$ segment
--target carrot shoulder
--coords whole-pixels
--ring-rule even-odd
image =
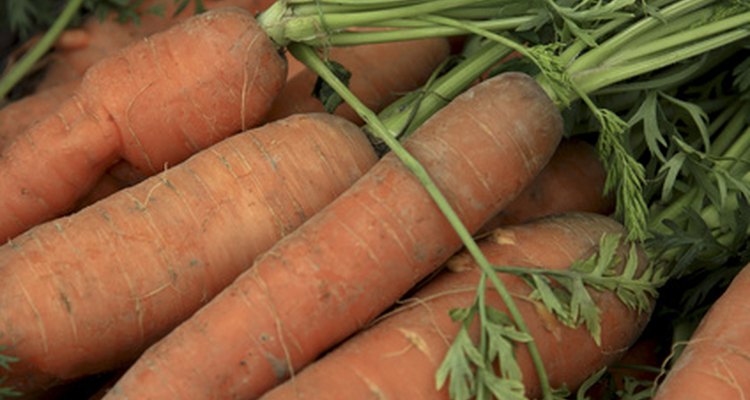
[[[260,257],[252,267],[206,306],[143,354],[106,397],[112,399],[254,398],[288,378],[292,371],[297,370],[377,316],[460,247],[461,242],[425,189],[393,154],[387,154],[371,170],[331,204]],[[513,73],[491,79],[461,95],[423,124],[405,143],[405,147],[422,163],[470,231],[474,231],[522,190],[550,158],[562,135],[561,115],[541,88],[529,76]]]
[[[731,399],[744,399],[750,397],[750,344],[747,340],[750,336],[750,302],[748,302],[748,291],[750,287],[750,263],[736,276],[725,292],[711,307],[656,393],[654,400]]]
[[[447,40],[442,37],[429,39],[373,44],[351,47],[333,48],[328,51],[328,58],[341,64],[351,73],[350,89],[369,109],[378,112],[407,92],[414,90],[423,85],[438,66],[449,55],[449,45]],[[291,77],[275,101],[268,115],[268,120],[273,120],[297,113],[308,112],[323,112],[324,108],[320,100],[313,95],[313,91],[317,76],[312,70],[304,69]],[[334,113],[358,124],[362,123],[361,119],[349,105],[343,104]]]
[[[427,400],[449,399],[447,388],[436,390],[436,373],[461,325],[450,318],[451,309],[472,307],[481,273],[468,252],[464,251],[449,259],[445,270],[389,316],[345,342],[335,350],[306,368],[294,378],[263,396],[263,400],[290,399],[358,399],[373,398]],[[590,291],[592,298],[601,310],[601,347],[597,345],[585,327],[570,328],[557,321],[540,302],[531,299],[531,289],[520,277],[500,273],[501,278],[514,298],[538,347],[552,386],[574,390],[591,374],[616,360],[638,336],[648,319],[648,313],[640,314],[622,304],[614,293]],[[496,230],[479,244],[488,261],[494,265],[566,270],[573,262],[591,256],[597,249],[602,234],[624,234],[624,227],[605,216],[583,213],[569,213]],[[537,398],[540,394],[539,382],[525,345],[517,344],[515,353],[519,363],[528,398]],[[492,287],[488,286],[487,306],[506,312],[507,308]],[[475,323],[468,334],[478,343],[479,329]]]
[[[0,205],[0,240],[6,240],[36,224],[66,212],[92,187],[105,170],[123,158],[141,173],[153,174],[230,135],[258,124],[267,112],[270,103],[283,85],[286,71],[284,61],[251,14],[241,9],[227,8],[204,13],[124,49],[116,55],[103,60],[88,70],[79,89],[54,112],[8,145],[0,155],[0,191],[3,195]]]
[[[25,393],[32,393],[59,382],[123,366],[219,292],[252,263],[254,258],[338,196],[377,161],[367,137],[356,126],[340,118],[324,114],[311,114],[278,121],[227,139],[199,153],[183,163],[70,216],[36,226],[0,249],[0,344],[8,346],[7,353],[19,358],[3,383]]]

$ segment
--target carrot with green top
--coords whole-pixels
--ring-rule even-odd
[[[383,157],[370,171],[330,205],[271,248],[217,297],[142,355],[105,398],[110,399],[199,399],[254,398],[287,379],[296,371],[369,322],[450,257],[462,242],[425,188],[393,152]],[[527,75],[512,73],[490,79],[462,94],[430,118],[405,141],[404,147],[424,166],[468,230],[474,231],[522,191],[550,158],[562,136],[562,116],[543,90]]]
[[[431,39],[363,45],[350,48],[333,48],[327,51],[326,58],[340,64],[351,73],[349,88],[368,108],[375,112],[379,112],[386,106],[406,93],[419,88],[425,83],[449,54],[449,43],[444,37]],[[267,118],[273,120],[297,113],[325,111],[324,104],[313,94],[318,75],[310,69],[304,69],[289,79],[272,106]],[[335,109],[334,113],[360,125],[363,121],[349,105],[343,104]]]
[[[471,308],[482,273],[468,253],[463,251],[446,262],[446,269],[397,309],[384,316],[378,323],[359,333],[285,383],[263,396],[263,400],[294,399],[411,399],[415,400],[462,399],[466,396],[449,397],[449,385],[435,380],[444,358],[450,360],[450,344],[460,335],[468,335],[475,343],[479,343],[480,325],[474,321],[466,331],[462,331],[462,322],[451,319],[451,311]],[[590,375],[617,360],[636,339],[648,321],[650,308],[642,313],[623,305],[614,292],[588,289],[592,300],[601,310],[601,332],[599,345],[584,326],[570,327],[557,320],[532,293],[532,289],[521,277],[510,274],[499,274],[511,294],[519,301],[518,306],[539,349],[553,387],[574,390]],[[566,271],[574,263],[595,255],[599,248],[600,240],[604,234],[624,236],[625,230],[619,223],[607,217],[588,213],[567,213],[505,228],[498,228],[479,243],[481,250],[493,265],[520,268]],[[504,355],[516,355],[517,366],[507,365],[513,358],[493,362],[491,367],[499,370],[518,370],[525,388],[519,391],[532,399],[541,395],[537,375],[525,346],[521,343],[510,343]],[[508,312],[501,299],[487,282],[485,306],[501,312]],[[628,252],[626,243],[621,243],[619,251],[624,257],[617,261],[619,269],[624,267]],[[646,260],[642,252],[638,255],[641,268],[645,266]],[[498,329],[515,329],[512,325],[502,326],[495,320]],[[508,393],[504,398],[517,398]]]

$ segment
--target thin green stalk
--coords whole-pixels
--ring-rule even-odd
[[[750,36],[750,30],[742,29],[738,29],[671,51],[661,55],[647,58],[647,59],[621,66],[596,68],[581,71],[570,75],[577,84],[584,93],[591,93],[615,83],[623,81],[679,62],[737,42]]]
[[[681,0],[660,10],[660,18],[653,16],[644,18],[628,27],[609,39],[604,43],[579,57],[568,69],[570,74],[592,68],[603,63],[613,55],[619,52],[621,48],[627,46],[630,41],[640,36],[651,29],[701,7],[714,3],[717,0]]]
[[[258,21],[269,36],[277,45],[285,46],[291,42],[307,43],[313,41],[318,42],[330,33],[343,29],[359,26],[366,26],[373,23],[385,20],[407,18],[421,15],[425,15],[447,9],[467,6],[484,0],[434,0],[413,4],[393,6],[377,10],[327,14],[318,13],[313,15],[285,18],[285,13],[287,5],[283,2],[276,3],[258,17]]]
[[[691,12],[676,18],[666,23],[659,25],[629,40],[627,44],[621,48],[619,52],[612,56],[617,58],[621,53],[626,53],[631,49],[636,49],[655,40],[689,30],[693,27],[708,19],[715,11],[718,6],[711,6]]]
[[[317,56],[314,50],[307,45],[295,43],[287,47],[291,54],[310,67],[344,99],[371,128],[373,133],[388,146],[401,161],[415,176],[428,192],[459,237],[467,250],[473,257],[481,269],[494,285],[499,295],[506,305],[511,316],[521,332],[528,334],[529,330],[514,300],[503,283],[494,272],[490,264],[475,241],[423,166],[409,153],[403,147],[398,140],[388,133],[388,129],[377,116],[362,103],[325,65]],[[552,392],[543,362],[535,343],[532,339],[526,344],[536,368],[544,399],[552,400]]]
[[[750,24],[750,12],[741,14],[697,27],[664,37],[652,40],[621,52],[617,55],[612,56],[601,65],[605,66],[622,64],[628,61],[663,52],[669,49],[677,47],[703,39],[732,29]]]
[[[750,103],[745,102],[741,103],[737,102],[735,107],[730,107],[729,110],[734,112],[733,117],[729,119],[722,131],[712,142],[711,151],[712,155],[719,155],[727,153],[729,149],[733,146],[738,139],[738,135],[748,126],[748,122],[747,118],[750,113]]]
[[[370,24],[374,27],[380,27],[401,28],[396,30],[358,31],[339,32],[333,33],[324,38],[307,41],[307,44],[315,46],[323,45],[340,46],[348,46],[419,39],[435,37],[446,37],[466,34],[467,30],[462,28],[445,26],[437,26],[423,20],[413,19],[406,19],[402,20],[391,20],[381,23]],[[479,26],[490,31],[503,31],[512,30],[531,21],[534,17],[526,16],[507,18],[475,22]]]
[[[477,293],[477,302],[480,326],[482,328],[488,325],[488,319],[486,307],[486,282],[487,274],[482,273],[480,276]],[[480,329],[479,348],[480,354],[487,354],[488,344],[489,341],[486,329]],[[477,399],[487,398],[486,385],[482,384],[482,376],[481,374],[477,376],[478,384],[478,388]]]
[[[17,64],[0,80],[0,99],[5,98],[15,85],[28,74],[33,67],[49,50],[62,32],[67,27],[82,5],[83,0],[70,0],[54,23],[46,32],[35,46],[21,58]]]
[[[402,97],[384,109],[379,115],[392,134],[400,139],[408,135],[437,111],[466,89],[490,67],[508,55],[512,51],[503,45],[491,42],[487,42],[471,55],[429,86],[424,93],[420,91],[414,92]],[[370,131],[371,127],[365,126],[365,131]]]

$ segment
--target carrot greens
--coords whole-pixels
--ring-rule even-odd
[[[425,186],[483,272],[473,306],[451,313],[461,330],[436,374],[436,386],[447,386],[452,398],[526,398],[513,351],[517,345],[527,346],[534,361],[544,400],[569,397],[565,388],[551,388],[532,336],[497,273],[521,275],[534,290],[533,298],[569,327],[584,324],[597,342],[601,331],[599,311],[588,290],[613,290],[627,306],[649,313],[648,301],[664,293],[653,315],[673,320],[674,342],[687,339],[700,315],[750,257],[750,126],[748,122],[750,75],[747,47],[750,36],[750,0],[281,0],[257,18],[277,46],[284,47],[322,77],[316,90],[326,96],[330,110],[344,100],[361,116],[375,144],[394,152]],[[607,173],[605,191],[616,198],[615,214],[629,230],[628,240],[647,249],[652,264],[643,271],[636,271],[636,254],[614,255],[621,238],[603,237],[596,254],[565,272],[491,265],[422,166],[398,142],[477,80],[512,69],[531,73],[565,115],[568,136],[580,135],[594,141]],[[315,48],[467,34],[473,46],[435,75],[426,88],[409,94],[377,116],[366,108],[345,86],[346,71],[333,70]],[[0,83],[0,97],[4,97],[83,7],[112,7],[127,16],[137,2],[72,0],[37,46]],[[9,0],[6,15],[13,29],[27,36],[46,17],[24,2]],[[507,305],[507,314],[485,305],[487,286],[497,291]],[[469,337],[468,326],[478,319],[482,330],[477,344]],[[513,51],[523,56],[511,62],[499,63]],[[613,268],[622,260],[625,268]]]
[[[746,106],[731,106],[735,116],[720,111],[746,97],[735,90],[750,87],[743,47],[749,35],[750,2],[742,1],[676,0],[650,1],[545,1],[524,2],[477,2],[477,7],[493,4],[509,12],[498,18],[516,18],[517,25],[492,25],[491,18],[476,18],[468,2],[458,14],[444,8],[421,16],[409,15],[390,24],[387,19],[378,20],[377,26],[392,28],[388,35],[408,35],[418,29],[446,35],[462,30],[523,54],[524,69],[536,71],[539,82],[568,114],[569,133],[593,136],[608,173],[606,190],[616,195],[616,214],[629,229],[630,239],[645,243],[652,259],[652,267],[637,276],[627,268],[623,280],[601,285],[601,269],[581,270],[576,277],[499,268],[494,270],[526,276],[535,287],[540,300],[563,320],[584,322],[595,337],[598,330],[596,315],[586,300],[586,288],[615,290],[635,297],[621,299],[627,304],[638,308],[644,298],[657,296],[657,289],[676,278],[693,280],[692,285],[678,285],[685,300],[682,306],[704,303],[708,292],[725,285],[737,270],[748,258],[748,203],[750,182]],[[480,344],[472,344],[465,334],[457,337],[437,376],[439,384],[448,383],[452,397],[458,399],[502,394],[512,399],[523,395],[507,353],[500,358],[498,351],[510,338],[534,347],[519,321],[498,316],[482,307],[485,280],[478,287],[476,305],[453,315],[463,325],[478,317],[483,328]],[[329,26],[327,31],[294,37],[312,43],[338,43],[346,35]],[[504,369],[498,382],[488,366],[500,359]],[[561,394],[548,387],[543,389],[545,399],[557,398]],[[715,262],[713,273],[698,265],[707,259]],[[505,336],[493,333],[497,324],[508,328]],[[489,280],[495,273],[478,259]],[[552,280],[566,288],[563,292],[551,290]],[[718,74],[723,79],[701,83],[706,77]],[[438,91],[441,85],[433,85],[429,91]],[[541,377],[544,369],[537,365]]]

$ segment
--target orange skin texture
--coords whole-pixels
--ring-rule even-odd
[[[536,218],[553,214],[571,211],[588,212],[606,215],[614,211],[614,197],[604,195],[604,185],[606,178],[606,172],[593,146],[582,140],[574,139],[565,139],[560,145],[550,161],[531,184],[510,204],[488,222],[480,231],[490,231],[500,226],[523,223]]]
[[[98,18],[89,18],[82,27],[64,32],[55,44],[55,48],[49,58],[49,64],[46,69],[44,77],[37,87],[39,91],[73,80],[79,80],[90,66],[104,58],[111,56],[121,48],[143,38],[164,30],[176,23],[184,20],[195,14],[195,2],[189,2],[188,6],[174,17],[173,15],[177,8],[176,2],[169,0],[145,0],[139,9],[141,12],[140,23],[136,24],[132,22],[124,23],[118,22],[116,14],[101,22]],[[262,11],[272,4],[273,0],[206,0],[203,5],[209,10],[224,7],[240,7],[254,14]],[[151,7],[158,4],[164,7],[163,17],[145,12]]]
[[[271,248],[216,298],[143,354],[108,394],[106,399],[252,399],[287,379],[291,369],[297,370],[372,320],[460,248],[460,240],[424,188],[393,153],[389,153],[334,202]],[[562,136],[562,120],[558,110],[532,78],[514,72],[492,79],[465,92],[436,114],[405,141],[404,146],[421,162],[469,230],[474,231],[526,186],[550,158]],[[201,363],[192,362],[200,355]]]
[[[286,79],[285,62],[250,13],[237,8],[226,8],[207,12],[134,44],[113,56],[103,60],[88,70],[78,90],[54,112],[10,143],[0,154],[0,190],[5,194],[0,205],[0,239],[6,240],[41,222],[56,217],[69,210],[88,192],[109,167],[121,160],[126,161],[141,174],[152,175],[229,136],[259,124]]]
[[[748,344],[750,307],[747,298],[750,285],[750,263],[735,277],[725,292],[712,306],[699,325],[682,353],[658,389],[654,400],[727,399],[745,399],[750,397],[750,359],[750,344]]]
[[[349,88],[371,111],[378,112],[407,92],[421,87],[439,65],[449,54],[450,48],[447,40],[442,38],[375,44],[330,49],[327,57],[340,63],[352,73]],[[321,102],[312,95],[317,75],[313,71],[305,69],[304,64],[298,63],[302,65],[296,75],[291,75],[286,85],[276,99],[267,117],[269,121],[297,113],[325,111]],[[336,109],[334,113],[358,124],[362,124],[362,120],[350,106],[343,104]]]
[[[9,104],[0,109],[0,151],[32,125],[56,110],[58,106],[70,97],[80,83],[80,78],[55,86],[51,88],[23,98]]]
[[[481,274],[469,253],[464,251],[449,260],[446,269],[406,302],[405,306],[385,316],[381,321],[351,338],[327,355],[302,371],[291,380],[262,396],[263,400],[290,399],[449,399],[447,384],[440,392],[436,388],[435,375],[460,327],[449,317],[449,310],[472,306]],[[501,278],[514,298],[538,346],[553,388],[563,385],[574,389],[591,374],[617,359],[637,337],[648,318],[648,314],[639,315],[629,310],[611,293],[592,292],[592,297],[605,312],[602,316],[602,347],[598,348],[584,326],[577,329],[565,327],[539,303],[530,299],[531,289],[517,276],[501,274]],[[569,213],[520,225],[497,229],[479,244],[491,264],[565,270],[574,260],[590,256],[597,248],[600,235],[604,233],[624,233],[624,228],[609,218],[595,214]],[[535,398],[540,395],[538,379],[526,347],[520,344],[516,351],[528,397]],[[501,311],[508,310],[492,287],[488,286],[487,304]],[[469,332],[476,344],[479,337],[478,323],[474,323]]]
[[[36,226],[0,249],[0,335],[8,353],[19,358],[4,383],[24,392],[33,392],[67,380],[120,367],[197,310],[251,264],[254,258],[328,204],[378,161],[365,135],[352,123],[323,113],[291,117],[226,139],[182,163],[131,188],[125,189],[75,214]]]

